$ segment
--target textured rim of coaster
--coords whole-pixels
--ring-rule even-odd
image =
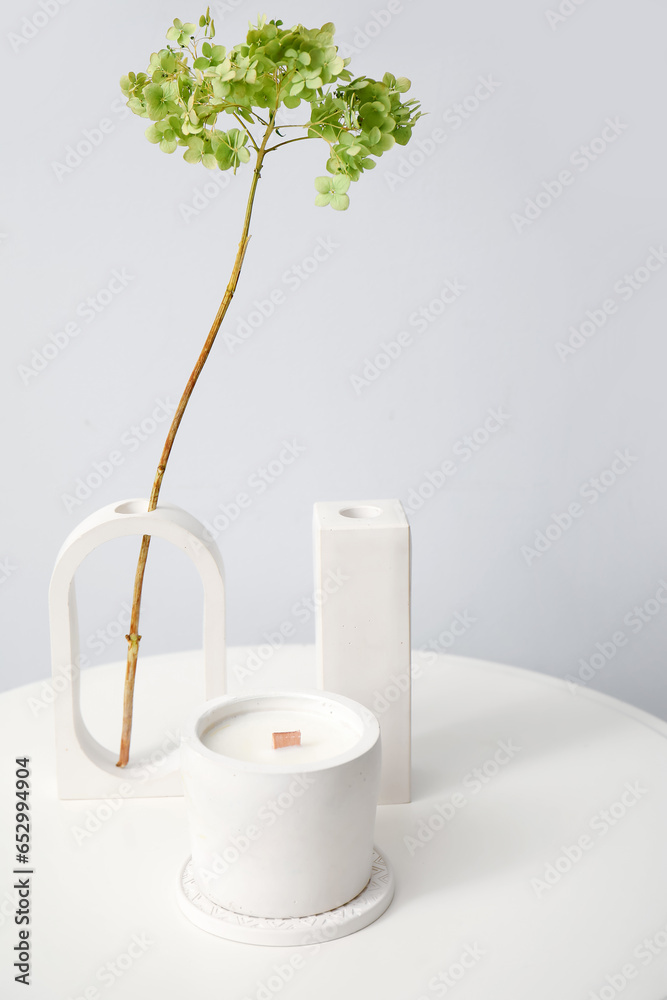
[[[373,854],[371,877],[365,888],[351,901],[325,913],[299,918],[265,918],[246,916],[226,909],[214,903],[202,894],[195,882],[192,871],[192,859],[188,858],[179,875],[176,898],[182,911],[195,925],[210,933],[237,942],[266,946],[307,945],[319,944],[351,934],[369,925],[385,912],[394,895],[394,877],[389,865],[375,847]]]

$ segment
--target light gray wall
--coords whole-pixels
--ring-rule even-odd
[[[312,641],[313,623],[295,608],[311,591],[311,510],[313,501],[398,496],[409,511],[413,532],[413,643],[574,677],[666,717],[667,563],[664,525],[665,457],[666,122],[664,100],[665,5],[651,0],[561,0],[539,0],[369,3],[284,1],[270,15],[317,25],[333,17],[355,73],[408,75],[427,112],[410,147],[394,150],[353,188],[347,214],[313,207],[313,177],[323,172],[325,153],[317,143],[296,144],[266,161],[245,269],[224,330],[231,334],[277,289],[284,299],[241,346],[220,339],[185,418],[162,494],[211,524],[241,491],[253,501],[218,537],[227,568],[229,643],[254,643],[293,620],[298,641]],[[105,503],[148,493],[166,425],[150,422],[160,401],[176,401],[221,297],[238,239],[250,170],[217,176],[161,153],[143,139],[143,122],[125,111],[116,81],[123,72],[142,69],[174,16],[194,17],[200,10],[164,3],[12,2],[4,6],[4,94],[0,275],[3,286],[3,467],[0,606],[3,618],[1,683],[5,688],[46,676],[49,670],[46,591],[56,551],[74,524]],[[98,553],[82,571],[79,589],[84,643],[93,664],[123,656],[122,604],[130,598],[136,541]],[[146,586],[144,652],[196,646],[200,637],[198,583],[182,560],[154,545]],[[219,41],[232,45],[243,37],[256,6],[238,1],[215,4]],[[64,500],[115,451],[121,464],[79,504]],[[295,443],[298,455],[261,494],[255,472],[278,460],[285,442]],[[86,312],[85,301],[105,289],[116,271],[126,283],[100,313]],[[87,138],[99,143],[65,171],[67,151]],[[36,353],[54,340],[62,346],[39,373]],[[318,244],[322,261],[306,276]]]

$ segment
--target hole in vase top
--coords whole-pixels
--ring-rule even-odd
[[[123,515],[124,514],[132,514],[147,513],[148,501],[146,500],[134,500],[121,503],[115,507],[115,513]]]
[[[346,508],[340,510],[339,513],[343,516],[351,518],[372,518],[382,514],[382,509],[376,506],[372,506],[362,506]]]

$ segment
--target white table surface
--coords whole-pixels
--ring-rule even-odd
[[[413,654],[422,671],[413,688],[413,803],[378,808],[376,844],[394,868],[397,886],[394,902],[375,924],[346,938],[317,946],[273,948],[236,944],[207,934],[188,922],[175,903],[176,874],[189,852],[183,799],[119,799],[114,811],[97,801],[60,801],[55,790],[53,709],[44,707],[50,691],[38,682],[0,696],[0,996],[47,1000],[211,997],[222,1000],[368,1000],[425,1000],[445,996],[463,1000],[603,1000],[664,1000],[667,986],[667,724],[613,699],[534,673],[492,663],[443,655],[428,666],[422,654]],[[158,745],[198,695],[189,689],[200,667],[200,653],[144,658],[138,681],[136,754]],[[32,758],[32,987],[13,982],[12,957],[18,929],[13,923],[14,813],[14,760],[26,755]],[[314,687],[314,648],[293,646],[278,650],[243,686],[234,678],[234,666],[245,662],[250,650],[229,649],[230,691]],[[82,702],[92,732],[110,747],[117,746],[123,668],[114,664],[85,672]],[[421,847],[408,850],[404,837],[415,837],[421,820],[442,827],[435,805],[452,802],[459,803],[452,818]],[[548,864],[569,865],[563,853],[583,837],[587,847],[550,888],[541,888]],[[78,844],[75,835],[98,810],[105,820]],[[490,764],[502,741],[517,748],[502,765]],[[146,708],[151,690],[159,691],[160,713]],[[486,767],[489,777],[477,783],[472,769]]]

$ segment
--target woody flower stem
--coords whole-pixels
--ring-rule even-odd
[[[248,197],[242,233],[230,279],[203,348],[192,371],[171,423],[156,472],[148,505],[148,512],[156,510],[163,478],[177,431],[192,393],[210,352],[235,291],[249,240],[249,229],[256,190],[268,141],[275,128],[275,111],[270,118],[260,146],[256,148],[256,160]],[[151,535],[143,535],[135,577],[129,634],[126,636],[128,647],[123,703],[123,718],[120,751],[117,766],[124,767],[128,764],[132,723],[134,686],[139,647],[141,637],[138,633],[143,582]]]

